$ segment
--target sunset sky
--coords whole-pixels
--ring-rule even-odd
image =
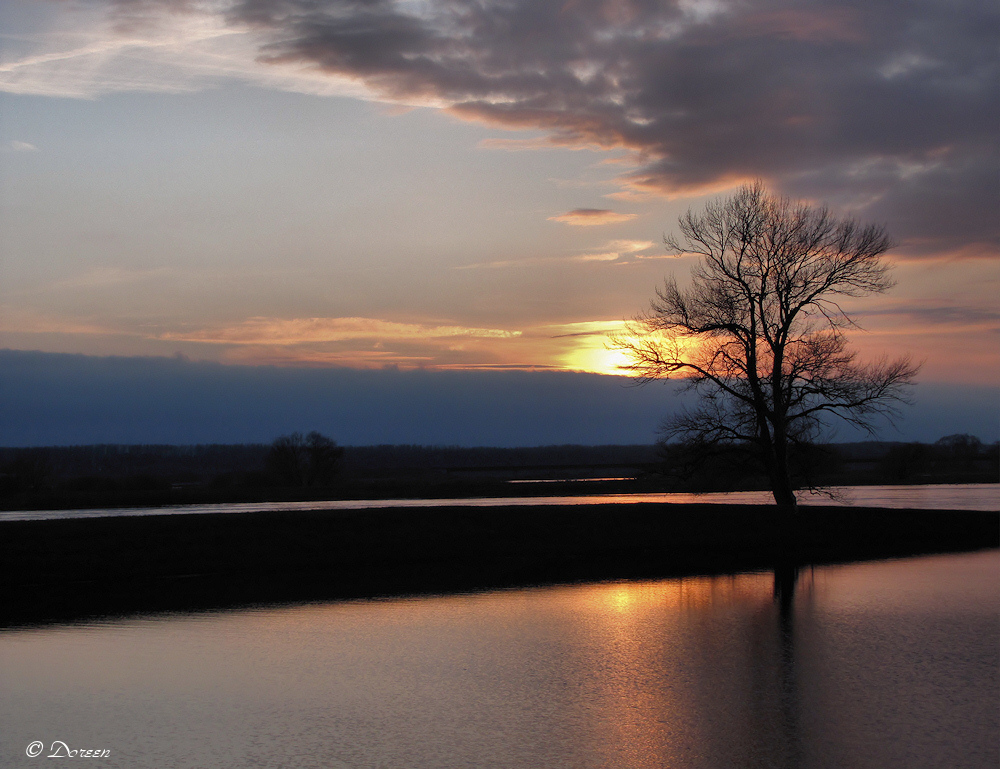
[[[95,355],[168,356],[236,364],[614,372],[618,359],[604,348],[606,332],[642,309],[667,272],[686,278],[691,261],[666,255],[662,240],[685,210],[756,177],[784,195],[829,204],[838,213],[884,224],[894,238],[895,290],[848,306],[865,330],[852,340],[867,355],[910,353],[924,363],[920,381],[991,385],[1000,381],[1000,265],[997,149],[1000,11],[990,0],[936,2],[524,0],[219,0],[5,0],[0,7],[0,249],[0,348]]]

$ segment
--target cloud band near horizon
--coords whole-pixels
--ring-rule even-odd
[[[103,357],[0,350],[0,408],[8,417],[0,425],[0,446],[70,445],[92,443],[211,443],[264,442],[293,431],[319,430],[345,445],[404,444],[482,446],[522,446],[554,444],[652,444],[659,420],[691,402],[692,394],[669,382],[647,387],[626,387],[616,378],[571,372],[376,370],[228,366],[173,358]],[[897,429],[879,423],[880,439],[931,442],[947,434],[970,433],[989,443],[997,439],[998,387],[927,383],[916,388],[916,406],[907,409]],[[871,435],[841,425],[830,440],[867,440]]]

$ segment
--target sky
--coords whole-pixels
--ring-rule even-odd
[[[861,326],[850,340],[867,357],[908,353],[922,363],[921,384],[978,387],[1000,385],[1000,178],[996,141],[1000,115],[1000,9],[990,0],[892,2],[641,0],[0,0],[0,349],[153,359],[159,357],[251,367],[620,373],[621,354],[606,349],[606,334],[643,309],[666,274],[685,280],[693,260],[668,254],[663,244],[680,214],[755,178],[775,192],[830,207],[837,215],[883,224],[898,244],[889,254],[897,284],[888,294],[853,300],[845,307]]]

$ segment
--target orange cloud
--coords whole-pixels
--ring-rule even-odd
[[[0,306],[4,316],[4,324],[3,333],[8,334],[32,334],[107,335],[122,333],[111,325],[79,319],[52,316],[7,306]]]
[[[187,332],[167,332],[160,337],[165,340],[238,345],[291,345],[307,343],[332,342],[366,339],[420,340],[460,337],[491,338],[509,338],[519,336],[521,332],[504,330],[460,326],[394,322],[377,319],[353,317],[343,318],[294,318],[290,319],[255,317],[233,326]]]
[[[701,197],[725,193],[755,181],[752,177],[738,174],[724,175],[705,181],[695,181],[687,183],[676,180],[667,180],[661,175],[641,171],[620,176],[615,180],[624,188],[622,191],[605,195],[606,198],[633,202],[641,202],[656,198],[672,200]],[[765,182],[770,180],[761,175]]]
[[[493,269],[542,265],[549,265],[555,263],[564,263],[581,262],[585,263],[600,262],[616,262],[624,256],[633,256],[637,258],[650,258],[637,253],[653,247],[654,243],[650,241],[621,239],[607,242],[603,247],[604,251],[579,254],[569,256],[531,257],[520,259],[483,262],[457,266],[456,269]]]
[[[560,149],[572,149],[576,150],[589,149],[600,149],[595,147],[579,146],[568,147],[554,143],[550,136],[525,139],[495,138],[482,139],[477,146],[484,149],[489,149],[509,151],[530,151]]]
[[[565,324],[532,326],[516,331],[399,323],[356,318],[340,319],[294,319],[285,321],[263,318],[254,318],[227,329],[162,335],[174,341],[200,342],[228,346],[221,358],[228,363],[286,365],[311,367],[340,366],[363,368],[397,367],[458,370],[566,370],[618,375],[628,373],[622,368],[627,362],[620,352],[607,348],[607,333],[622,329],[621,321],[588,321]]]
[[[751,13],[746,20],[746,32],[751,35],[758,35],[797,40],[805,42],[838,42],[859,43],[865,41],[866,35],[856,13],[842,8],[822,8],[811,10],[787,9],[773,12]]]
[[[596,226],[624,222],[637,218],[637,214],[625,214],[606,209],[579,208],[557,216],[548,217],[549,220],[576,226]]]
[[[328,367],[377,368],[396,366],[403,368],[423,367],[434,362],[434,357],[430,355],[406,355],[383,350],[348,350],[338,351],[318,350],[300,346],[260,345],[242,345],[226,352],[222,357],[225,362],[233,364],[287,366],[324,368]]]

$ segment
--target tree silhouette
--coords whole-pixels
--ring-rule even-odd
[[[627,323],[624,332],[612,336],[611,345],[626,352],[632,361],[628,367],[641,382],[680,376],[702,396],[698,408],[683,411],[663,425],[666,438],[698,442],[746,444],[754,448],[765,469],[777,505],[789,513],[795,510],[796,500],[789,470],[789,447],[810,441],[831,415],[871,431],[875,416],[894,418],[919,367],[907,357],[864,364],[848,348],[844,330],[856,325],[838,303],[843,298],[883,293],[893,285],[882,257],[893,243],[881,227],[833,217],[825,207],[815,207],[772,195],[757,181],[728,198],[708,204],[702,214],[687,213],[678,220],[682,238],[668,237],[664,241],[675,253],[699,255],[689,287],[682,289],[671,275],[657,292],[648,310]]]
[[[286,436],[281,436],[273,441],[267,457],[268,468],[282,485],[291,486],[305,486],[326,485],[331,481],[336,472],[344,450],[333,441],[313,430],[305,437],[300,433],[296,432]]]
[[[306,436],[305,445],[305,453],[307,461],[306,484],[311,486],[318,485],[328,485],[332,480],[338,469],[339,462],[344,453],[344,449],[340,447],[331,439],[313,430]]]

